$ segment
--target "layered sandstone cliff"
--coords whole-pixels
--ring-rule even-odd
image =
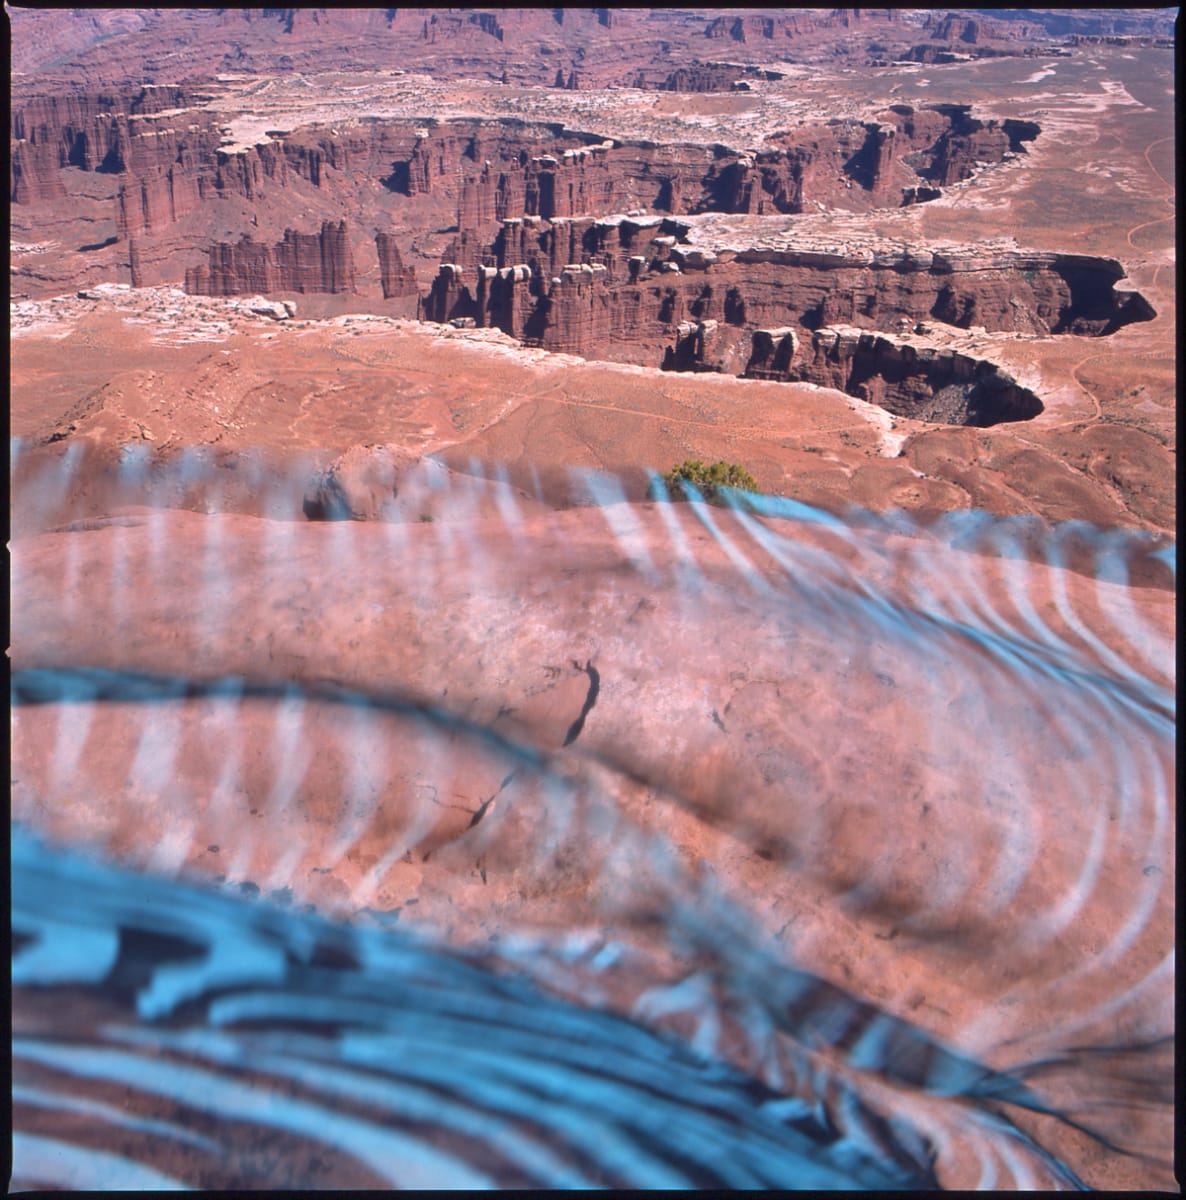
[[[555,279],[566,264],[599,261],[613,272],[613,254],[627,249],[607,226],[602,244],[588,244],[587,219],[609,213],[794,213],[822,205],[857,211],[918,201],[989,163],[1020,153],[1038,131],[1036,124],[975,119],[967,106],[889,107],[873,121],[846,120],[800,125],[769,138],[761,151],[744,153],[716,144],[609,140],[553,124],[512,120],[375,120],[277,130],[237,142],[200,93],[174,86],[36,96],[13,111],[12,198],[17,205],[73,206],[95,232],[78,238],[83,251],[123,243],[122,263],[134,285],[168,282],[184,275],[190,288],[221,295],[277,290],[338,292],[352,290],[362,278],[364,293],[409,300],[416,292],[414,266],[406,261],[408,248],[444,214],[456,213],[458,235],[441,257],[467,271],[530,264],[537,277]],[[548,243],[500,253],[491,246],[509,220],[549,222]],[[357,273],[347,264],[345,246],[326,250],[313,229],[346,219],[357,233],[352,253],[365,255]],[[544,284],[536,280],[531,305],[498,303],[506,324],[533,330],[557,323],[535,309]],[[111,217],[103,221],[101,189],[81,182],[84,175],[111,176]],[[304,229],[291,225],[294,209],[304,214]],[[557,312],[572,309],[568,299],[556,299]]]
[[[189,293],[218,296],[276,292],[337,293],[354,291],[355,269],[345,221],[323,224],[318,234],[304,234],[286,229],[283,241],[274,245],[260,244],[245,236],[236,244],[219,243],[210,248],[209,264],[186,270],[185,287]]]
[[[38,95],[13,111],[12,199],[19,205],[58,204],[83,175],[114,177],[114,226],[134,285],[160,281],[183,263],[186,290],[207,295],[356,292],[413,305],[427,319],[488,326],[545,349],[671,369],[814,379],[873,398],[878,385],[861,364],[894,355],[876,340],[827,357],[810,334],[839,326],[887,334],[924,320],[1028,335],[1103,334],[1154,314],[1141,296],[1115,288],[1125,272],[1114,260],[967,247],[936,252],[754,240],[716,246],[688,238],[695,221],[715,212],[759,220],[823,207],[858,213],[924,200],[1018,154],[1041,132],[1035,121],[980,117],[967,104],[891,105],[866,116],[803,122],[767,135],[750,151],[697,140],[659,145],[644,138],[610,138],[537,120],[370,118],[234,134],[193,90],[177,86]],[[725,26],[702,24],[702,34],[739,41],[809,36],[820,18],[737,13]],[[753,63],[697,62],[668,71],[655,86],[692,91],[772,77]],[[425,37],[512,39],[526,28],[518,16],[443,13],[425,24]],[[930,410],[923,402],[949,385],[938,378],[949,364],[906,373],[892,401],[912,410],[956,414],[952,392]],[[284,35],[335,28],[338,17],[295,9],[284,18]],[[929,26],[934,36],[976,46],[983,31],[975,21]],[[417,248],[455,213],[457,231],[451,243]],[[442,265],[422,298],[411,260]],[[794,345],[811,347],[811,368],[802,354],[791,365]],[[861,13],[833,14],[831,23],[862,21]],[[978,410],[968,400],[959,417],[973,422]]]
[[[405,264],[400,254],[398,246],[398,237],[393,233],[381,230],[375,237],[376,250],[379,263],[381,288],[385,299],[418,296],[418,289],[414,269]]]
[[[1125,273],[1115,260],[1073,255],[963,247],[937,252],[886,247],[819,247],[715,250],[687,243],[690,226],[670,218],[619,215],[613,218],[545,221],[533,218],[506,220],[476,267],[454,262],[442,267],[422,305],[424,317],[438,322],[471,317],[477,325],[492,325],[548,349],[654,366],[666,361],[695,363],[697,368],[739,372],[746,363],[752,330],[794,326],[806,332],[839,323],[888,333],[921,320],[1041,336],[1066,333],[1102,335],[1154,313],[1139,294],[1115,287]],[[515,328],[503,326],[488,296],[477,285],[488,273],[514,292]],[[679,327],[686,323],[715,322],[713,337],[694,355],[679,347]]]
[[[117,91],[41,94],[13,107],[10,123],[10,201],[21,205],[63,196],[65,192],[59,172],[66,168],[115,174],[176,159],[176,143],[165,147],[154,140],[159,136],[159,114],[192,105],[198,98],[175,86],[148,86]],[[149,156],[137,162],[132,147],[144,147],[147,139],[153,139]],[[209,119],[195,114],[194,128],[209,124]]]
[[[894,9],[837,8],[837,9],[795,12],[778,10],[761,13],[740,13],[712,18],[703,32],[710,39],[728,39],[736,43],[794,41],[822,30],[853,29],[881,22],[893,23],[899,20],[901,13]]]
[[[762,9],[734,9],[725,16],[690,9],[512,8],[458,10],[403,8],[353,9],[320,8],[147,10],[124,15],[98,10],[88,24],[67,11],[59,14],[13,9],[17,70],[60,70],[68,77],[99,85],[147,77],[200,78],[222,71],[268,73],[344,69],[432,68],[441,77],[497,80],[548,87],[560,70],[566,81],[576,67],[589,87],[622,84],[640,69],[660,77],[699,57],[703,47],[725,43],[731,56],[762,63],[805,54],[831,56],[838,31],[846,36],[845,53],[858,52],[875,37],[898,41],[917,35],[917,25],[896,10],[773,11]]]
[[[287,191],[297,179],[331,194],[362,173],[397,194],[433,197],[456,212],[460,230],[509,217],[600,214],[642,206],[666,212],[798,212],[816,203],[856,210],[901,204],[904,190],[925,183],[947,184],[969,177],[979,165],[1000,162],[1038,134],[1033,123],[975,119],[967,106],[940,105],[920,110],[897,104],[871,122],[848,120],[801,126],[772,138],[767,148],[751,156],[719,146],[616,142],[547,125],[512,122],[453,121],[423,127],[411,121],[374,121],[344,129],[308,128],[231,148],[214,115],[177,87],[39,98],[14,111],[10,198],[20,205],[52,200],[65,194],[59,173],[69,166],[119,176],[117,221],[121,235],[159,233],[202,204],[234,196],[253,203],[263,191]]]
[[[897,415],[929,422],[980,427],[1033,418],[1044,410],[1040,399],[994,363],[946,346],[921,345],[882,333],[871,333],[847,325],[817,329],[801,346],[789,329],[755,331],[746,377],[810,382],[844,391]]]
[[[727,62],[697,61],[667,72],[660,68],[639,70],[624,82],[631,88],[687,93],[709,93],[748,89],[755,82],[770,82],[785,77],[776,69],[766,69],[749,64]]]
[[[944,186],[970,178],[976,170],[1019,154],[1041,131],[1034,121],[976,119],[967,105],[937,105],[917,110],[909,105],[893,105],[872,122],[845,120],[799,127],[771,138],[767,149],[745,154],[720,147],[672,145],[659,149],[647,143],[603,142],[526,151],[504,137],[483,147],[470,143],[460,155],[455,145],[441,145],[427,137],[400,173],[410,192],[433,190],[423,164],[452,158],[463,180],[458,205],[458,228],[467,231],[484,222],[518,216],[562,217],[623,211],[639,206],[672,214],[711,211],[759,214],[800,212],[817,203],[856,211],[903,204],[906,191],[927,182]],[[477,170],[467,168],[467,160],[481,163]]]
[[[371,175],[371,164],[409,153],[416,137],[409,123],[393,126],[336,136],[313,128],[288,137],[268,138],[248,147],[224,148],[218,129],[187,131],[184,138],[158,135],[151,145],[140,139],[136,161],[129,165],[118,195],[118,222],[121,233],[160,234],[196,207],[234,198],[255,204],[270,197],[280,201],[287,193],[323,193],[328,203],[340,206],[349,178]]]

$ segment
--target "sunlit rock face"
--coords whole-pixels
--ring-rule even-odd
[[[422,315],[438,323],[466,317],[550,350],[645,365],[742,373],[753,335],[773,326],[794,328],[802,339],[833,325],[886,333],[917,327],[929,349],[945,335],[972,328],[1028,336],[1109,336],[1127,325],[1152,320],[1156,312],[1141,294],[1118,287],[1125,270],[1115,259],[1009,250],[986,246],[947,246],[942,251],[882,245],[869,238],[811,240],[798,230],[774,246],[729,246],[715,227],[703,219],[614,215],[553,219],[510,217],[489,241],[467,230],[454,242],[421,304]],[[678,355],[685,324],[712,326],[714,338],[691,354]],[[676,338],[675,361],[664,361],[663,350]],[[811,378],[811,372],[800,370],[782,378]]]
[[[652,1051],[660,1079],[723,1079],[719,1104],[687,1085],[687,1114],[732,1111],[739,1146],[784,1145],[740,1174],[688,1167],[686,1146],[635,1140],[594,1178],[618,1186],[662,1180],[812,1186],[906,1186],[910,1184],[1060,1186],[1155,1171],[1168,1154],[1173,932],[1173,554],[1145,535],[953,512],[925,528],[905,516],[837,515],[767,497],[632,502],[613,474],[574,472],[563,509],[480,463],[467,474],[361,447],[323,474],[259,467],[248,506],[215,458],[184,455],[168,478],[127,454],[109,516],[61,521],[79,456],[42,457],[24,483],[23,535],[12,544],[13,817],[51,847],[18,859],[16,993],[20,1088],[113,1087],[117,1063],[100,1044],[116,1019],[124,1045],[196,1055],[214,1075],[247,1054],[256,1073],[233,1094],[244,1120],[276,1075],[385,1109],[357,1074],[389,1037],[451,1038],[438,1002],[422,995],[403,1019],[374,1008],[374,997],[469,955],[462,995],[492,1054],[506,1050],[486,1003],[497,972],[517,978],[514,1004],[552,1004],[513,1062],[557,1065],[550,1021],[629,1057],[633,1038],[663,1033],[684,1047]],[[460,1096],[484,1150],[419,1155],[417,1181],[561,1184],[593,1169],[570,1140],[548,1164],[521,1149],[494,1155],[495,1125],[463,1078],[422,1068]],[[279,1185],[391,1186],[360,1141],[346,1139],[328,1168],[305,1157]],[[154,1088],[127,1074],[140,1118],[165,1119],[164,1101],[198,1111],[205,1083],[191,1063]],[[95,1043],[89,1067],[58,1053],[64,1028],[38,998],[44,986],[67,988]],[[163,896],[65,862],[70,846],[137,870]],[[152,1159],[130,1135],[116,1160],[199,1184],[183,1155]],[[311,998],[330,986],[323,1025],[301,1033],[276,989]],[[266,1120],[278,1145],[308,1144],[308,1114],[278,1104]],[[24,1176],[43,1181],[46,1131],[23,1116]],[[240,915],[182,890],[194,884],[256,898]],[[377,1121],[387,1139],[426,1137],[404,1110]],[[585,1115],[628,1094],[619,1081],[583,1092]],[[263,1178],[259,1164],[233,1153],[224,1180]],[[1145,1158],[1123,1160],[1065,1122],[1071,1120]],[[162,963],[206,961],[230,965],[175,977]],[[366,1007],[368,1049],[340,1035]],[[227,1123],[207,1138],[233,1149],[240,1135]],[[304,907],[339,924],[314,934]],[[426,1114],[457,1132],[456,1108]],[[261,929],[235,951],[232,929]],[[158,909],[192,914],[161,926]],[[165,506],[183,492],[191,512]]]
[[[344,222],[324,222],[318,234],[299,234],[287,229],[282,241],[274,246],[261,245],[244,236],[237,245],[221,243],[211,249],[209,265],[186,270],[186,291],[207,295],[232,295],[259,292],[348,292],[354,289],[354,266]]]

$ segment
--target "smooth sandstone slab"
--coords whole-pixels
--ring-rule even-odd
[[[713,912],[718,890],[763,954],[809,969],[962,1047],[1015,1061],[1082,1039],[1151,1035],[1169,1019],[1172,934],[1172,593],[1128,588],[1035,562],[950,548],[939,539],[677,506],[609,504],[513,520],[303,524],[161,510],[126,524],[20,539],[13,546],[13,668],[91,667],[204,680],[239,677],[237,689],[150,702],[18,706],[14,718],[14,815],[66,841],[95,841],[124,860],[224,878],[339,913],[371,908],[423,923],[454,943],[486,945],[539,931],[553,948],[581,931],[635,948],[599,987],[624,1011],[698,961],[738,978],[729,935],[687,915]],[[690,1037],[689,1013],[658,1017]]]

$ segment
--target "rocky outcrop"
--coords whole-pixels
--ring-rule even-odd
[[[431,14],[423,25],[422,39],[434,44],[439,36],[456,37],[467,25],[502,42],[505,36],[504,30],[498,19],[493,13],[483,12],[470,12],[461,16],[443,12]]]
[[[296,308],[294,303],[290,301],[276,302],[259,297],[254,301],[247,301],[247,311],[254,315],[264,316],[277,321],[284,321],[294,318],[296,314]]]
[[[918,345],[900,338],[844,326],[816,330],[799,354],[793,330],[762,330],[754,332],[752,359],[745,373],[747,377],[810,382],[840,390],[897,415],[934,423],[986,427],[1005,422],[1031,419],[1044,411],[1040,399],[994,363],[949,348]]]
[[[154,170],[144,176],[121,185],[117,198],[116,226],[121,237],[159,233],[197,209],[208,192],[198,171],[183,162]]]
[[[407,458],[386,445],[355,445],[336,458],[307,491],[303,503],[304,515],[311,520],[380,520],[389,513],[398,493],[398,473]]]
[[[18,142],[10,148],[10,201],[15,204],[33,204],[58,200],[65,197],[66,193],[59,171],[60,164],[57,152],[47,153],[27,142]]]
[[[197,99],[178,87],[149,86],[126,90],[93,93],[75,92],[34,96],[11,112],[10,200],[24,205],[62,196],[65,192],[57,172],[67,167],[118,174],[128,169],[128,148],[135,138],[154,127],[154,115],[193,103]]]
[[[948,13],[940,18],[936,13],[928,18],[928,24],[937,17],[937,23],[933,25],[932,35],[936,40],[949,42],[958,41],[974,45],[980,40],[981,28],[978,19]]]
[[[1116,288],[1125,271],[1115,260],[1085,256],[966,247],[938,252],[897,248],[825,247],[714,250],[687,242],[692,225],[672,218],[618,215],[610,218],[545,221],[533,218],[507,220],[487,249],[469,248],[479,261],[443,266],[421,310],[435,322],[468,316],[551,350],[680,369],[741,371],[752,357],[750,334],[755,330],[794,328],[804,333],[837,323],[887,333],[925,319],[953,326],[1045,336],[1051,334],[1105,335],[1133,321],[1150,319],[1154,311],[1138,293]],[[477,276],[500,280],[512,267],[530,271],[530,279],[516,276],[514,329],[501,324],[497,309],[479,295]],[[710,338],[695,328],[715,321]]]
[[[423,319],[440,323],[463,318],[473,318],[477,309],[476,299],[469,288],[465,287],[463,269],[456,263],[442,263],[427,296],[422,299],[420,308]]]
[[[260,77],[292,72],[389,70],[393,63],[413,72],[430,66],[440,79],[501,79],[519,85],[550,86],[559,67],[568,76],[576,65],[594,88],[619,83],[641,68],[664,75],[696,59],[704,45],[743,46],[747,59],[773,62],[806,40],[831,53],[839,35],[845,45],[862,35],[894,33],[901,22],[897,10],[811,10],[730,9],[725,16],[694,10],[575,8],[416,9],[404,7],[367,9],[318,8],[138,10],[100,10],[83,18],[69,11],[14,10],[14,63],[19,71],[52,70],[99,85],[151,77],[191,79],[223,71],[249,72]]]
[[[726,37],[736,42],[743,43],[755,38],[773,39],[777,36],[787,37],[808,27],[793,20],[789,23],[771,16],[749,15],[751,16],[724,16],[713,19],[705,29],[705,36],[711,39]]]
[[[705,29],[705,36],[711,39],[725,38],[741,43],[794,40],[826,30],[859,28],[863,24],[897,21],[900,15],[897,9],[885,9],[837,8],[839,9],[792,12],[777,10],[760,14],[748,13],[718,17],[710,20]]]
[[[524,263],[542,280],[557,277],[568,264],[587,262],[602,265],[614,279],[630,278],[648,253],[655,253],[651,242],[664,226],[664,216],[635,211],[631,214],[618,214],[597,218],[557,218],[547,221],[534,216],[506,219],[488,246],[473,238],[459,238],[451,249],[451,257],[469,268],[478,264],[502,266]]]
[[[902,200],[902,206],[908,206],[919,203],[925,203],[939,198],[942,194],[942,189],[929,186],[919,186],[917,187],[903,189]]]
[[[973,116],[970,105],[940,104],[919,109],[906,105],[893,105],[883,116],[912,147],[903,155],[903,161],[922,179],[933,185],[946,186],[970,178],[980,166],[1002,162],[1025,151],[1025,145],[1038,137],[1041,128],[1036,122],[1014,119],[983,121]]]
[[[455,210],[462,233],[516,216],[569,217],[645,208],[665,212],[795,213],[820,203],[857,211],[902,203],[905,188],[916,202],[922,183],[948,183],[968,177],[977,167],[1019,152],[1038,131],[1031,123],[975,120],[964,106],[939,106],[919,111],[896,105],[874,122],[840,121],[828,126],[804,126],[780,137],[772,148],[751,156],[700,145],[657,147],[645,142],[619,143],[546,128],[463,121],[428,130],[408,122],[377,123],[349,131],[303,131],[230,152],[219,147],[216,129],[133,129],[113,143],[110,168],[123,175],[116,218],[121,235],[160,233],[206,203],[235,196],[254,204],[292,191],[301,180],[332,204],[356,175],[374,172],[374,163],[390,164],[381,181],[390,191],[409,196],[430,196]],[[14,194],[30,198],[53,187],[52,172],[29,173],[24,155],[14,165]]]
[[[453,159],[462,177],[457,213],[459,230],[471,230],[486,222],[518,216],[560,217],[602,214],[641,206],[671,214],[713,211],[756,214],[801,212],[816,203],[858,211],[901,204],[907,187],[917,203],[920,183],[950,184],[969,177],[979,168],[1022,152],[1040,131],[1035,122],[983,120],[971,117],[971,106],[938,105],[920,109],[895,104],[874,122],[838,121],[819,126],[803,126],[772,139],[773,148],[749,155],[697,146],[670,145],[661,152],[647,143],[590,142],[561,149],[526,148],[503,137],[479,150],[473,141],[463,147],[426,137],[393,175],[410,194],[434,190],[428,164]],[[467,171],[466,160],[475,161],[485,159],[475,172]]]
[[[722,352],[727,345],[720,323],[715,320],[680,322],[676,328],[674,342],[665,349],[661,367],[665,370],[700,372],[720,372],[724,369]]]
[[[352,286],[346,266],[330,255],[320,276],[309,266],[310,245],[277,246],[295,209],[306,213],[305,228],[344,219],[377,235],[374,259],[361,239],[354,247],[366,286],[390,299],[411,298],[415,283],[406,260],[418,234],[439,231],[442,217],[456,213],[458,237],[442,257],[467,269],[528,263],[551,279],[567,264],[584,262],[590,249],[559,228],[561,218],[581,222],[617,213],[795,213],[821,206],[857,211],[924,200],[934,189],[1020,151],[1037,126],[973,118],[967,106],[892,107],[872,121],[845,120],[793,127],[753,154],[705,143],[658,145],[646,140],[618,141],[539,122],[476,120],[437,121],[383,120],[259,133],[241,143],[202,102],[205,96],[178,88],[142,89],[31,99],[14,114],[12,193],[15,203],[59,205],[86,197],[80,248],[112,244],[99,188],[80,181],[77,171],[114,175],[114,237],[130,244],[122,261],[136,284],[171,282],[190,267],[190,286],[223,294],[262,290],[272,278],[297,274],[300,290],[339,291]],[[489,249],[502,221],[534,218],[553,223],[558,232],[552,247],[535,248],[498,259]],[[398,216],[401,241],[396,247],[392,222],[395,206],[417,213],[411,225]],[[758,67],[716,63],[714,71],[761,73]],[[596,252],[607,269],[616,250],[611,240]],[[383,218],[376,222],[374,194],[379,187]],[[193,265],[198,254],[206,258],[208,277]]]
[[[507,268],[479,267],[477,274],[476,319],[478,324],[501,329],[512,337],[523,338],[527,335],[527,324],[534,310],[535,303],[531,293],[532,274],[529,268],[521,263]]]
[[[99,10],[83,19],[73,11],[12,9],[14,67],[20,72],[53,71],[96,88],[151,78],[202,79],[219,72],[253,73],[257,76],[339,70],[432,70],[437,78],[500,80],[519,86],[551,86],[559,70],[565,82],[578,75],[580,88],[628,84],[641,76],[650,87],[701,57],[705,48],[723,47],[757,65],[778,66],[789,54],[856,61],[875,48],[884,61],[899,59],[919,33],[919,16],[897,9],[784,10],[731,9],[722,15],[692,10],[571,8],[458,10],[401,8],[353,9],[191,9]],[[1050,11],[1021,9],[927,14],[921,30],[935,44],[970,52],[1040,52],[1049,36],[1152,36],[1172,40],[1174,9]]]
[[[476,174],[463,177],[458,202],[458,227],[465,231],[493,221],[521,215],[536,215],[548,218],[611,210],[640,182],[637,173],[623,169],[612,159],[613,141],[603,141],[548,151],[540,144],[541,153],[529,155],[519,146],[503,141],[501,145],[487,148],[500,156],[495,161],[487,157]],[[704,157],[704,152],[691,151],[686,157]],[[456,164],[464,172],[464,161]],[[466,151],[468,157],[477,148]]]
[[[193,132],[159,131],[154,139],[143,137],[131,143],[117,202],[117,223],[122,235],[134,233],[155,234],[167,232],[171,225],[199,207],[228,199],[240,199],[256,206],[268,200],[322,194],[322,204],[340,205],[344,188],[339,180],[371,173],[375,161],[392,161],[409,154],[416,137],[410,124],[404,123],[360,133],[335,135],[313,129],[288,137],[277,137],[233,150],[223,149],[217,129]]]
[[[764,69],[749,64],[714,62],[697,62],[665,72],[657,69],[638,70],[624,81],[626,86],[639,89],[688,93],[728,92],[737,89],[739,84],[755,81],[772,81],[784,78],[784,73],[774,69]]]
[[[791,365],[798,352],[799,339],[795,329],[791,327],[754,330],[752,334],[752,350],[745,372],[746,378],[751,378],[784,381],[791,379]]]
[[[303,234],[287,229],[282,242],[271,246],[255,242],[245,235],[237,244],[218,243],[209,250],[209,264],[186,270],[185,290],[193,294],[227,296],[261,292],[341,293],[353,291],[355,284],[354,264],[345,221],[323,223],[319,234]]]
[[[380,280],[384,298],[398,298],[419,295],[414,269],[404,264],[400,254],[396,235],[382,231],[375,235],[375,241],[380,271]]]
[[[1139,9],[1098,9],[994,10],[994,16],[1001,21],[1025,21],[1039,25],[1052,36],[1083,35],[1091,37],[1110,36],[1173,36],[1177,13],[1169,8]]]
[[[431,288],[421,305],[421,314],[424,319],[441,323],[464,323],[468,326],[498,328],[516,338],[530,337],[529,321],[539,327],[538,303],[532,293],[532,270],[523,264],[502,268],[478,266],[475,272],[475,283],[472,289],[465,284],[465,272],[456,264],[442,264]]]
[[[211,115],[196,108],[185,109],[185,126],[175,123],[177,110],[161,107],[170,98],[192,103],[198,100],[174,89],[145,89],[134,95],[76,96],[58,106],[41,100],[14,117],[14,127],[28,135],[12,143],[11,196],[14,203],[33,203],[62,193],[57,173],[69,167],[123,177],[117,220],[122,234],[150,231],[193,209],[200,199],[213,195],[208,168],[216,159],[219,136]]]
[[[627,323],[623,316],[631,306],[632,297],[618,297],[608,289],[606,268],[600,264],[577,263],[566,266],[548,288],[528,326],[534,339],[546,348],[571,353],[593,356],[596,348],[607,344],[624,331]],[[655,345],[649,355],[649,365],[655,366],[662,352]],[[641,317],[641,303],[632,305]]]

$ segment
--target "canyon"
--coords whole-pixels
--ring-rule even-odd
[[[216,296],[321,293],[395,302],[386,311],[435,321],[490,326],[546,350],[650,366],[755,375],[751,339],[761,331],[795,325],[804,333],[840,323],[888,332],[925,320],[1036,335],[1072,333],[1103,336],[1156,314],[1139,292],[1115,290],[1125,271],[1117,261],[1081,255],[991,252],[970,245],[937,251],[865,244],[795,245],[775,251],[693,238],[697,216],[716,213],[758,217],[826,208],[852,212],[924,202],[992,167],[1016,160],[1042,133],[1038,121],[974,117],[971,105],[889,106],[870,121],[834,120],[777,133],[754,154],[722,146],[595,139],[554,123],[355,121],[346,129],[270,130],[257,145],[227,147],[223,128],[202,105],[211,98],[172,87],[34,100],[13,115],[12,201],[19,205],[62,202],[70,170],[115,176],[114,236],[96,247],[123,246],[133,287],[182,275],[187,292]],[[350,214],[305,232],[286,225],[278,242],[261,241],[260,213],[282,213],[313,195],[321,211]],[[436,278],[420,293],[413,248],[445,211],[456,217]],[[252,216],[237,241],[214,241],[196,266],[188,249],[230,205]],[[872,367],[880,341],[863,350],[864,372],[880,382],[853,394],[896,400],[902,371]],[[848,385],[849,374],[823,372],[804,362],[787,365],[777,378]],[[368,192],[388,202],[380,221],[360,198]],[[1040,412],[1033,402],[993,411]],[[907,399],[905,412],[933,411]],[[403,200],[427,202],[410,215]]]
[[[188,49],[164,78],[143,62],[130,77],[109,54],[104,29],[123,46],[154,45],[154,17],[96,17],[94,37],[62,87],[44,64],[14,75],[11,172],[14,300],[32,310],[65,313],[62,291],[91,288],[77,319],[106,308],[126,337],[126,302],[103,282],[128,284],[169,319],[247,331],[242,311],[298,327],[304,345],[320,321],[351,313],[452,329],[448,344],[494,349],[486,334],[506,335],[531,363],[536,352],[660,370],[665,378],[734,379],[761,386],[748,410],[775,403],[790,438],[740,436],[761,485],[830,506],[847,496],[928,511],[972,503],[1000,512],[1127,522],[1168,535],[1172,529],[1172,440],[1165,418],[1172,363],[1159,351],[1173,310],[1165,259],[1108,236],[1098,219],[1083,238],[1063,238],[1044,189],[1070,194],[1047,165],[1070,130],[1146,119],[1101,73],[1142,54],[1157,63],[1157,16],[947,15],[866,11],[729,17],[583,10],[494,15],[284,13],[253,18],[233,12],[177,18],[180,42],[237,44],[253,68],[187,69]],[[627,437],[555,435],[586,462],[640,470],[670,457],[711,454],[710,425],[661,425],[658,413]],[[69,439],[95,422],[66,419],[70,411],[105,412],[116,393],[91,386],[44,419],[19,424],[42,438]],[[811,437],[807,387],[844,393],[858,405],[842,436]],[[457,412],[450,419],[471,453],[520,457],[519,435],[497,422],[481,433]],[[1066,77],[1060,100],[1011,103],[974,73],[1012,71],[1020,95]],[[1016,193],[1028,204],[1022,224],[967,221],[982,196],[997,210]],[[985,51],[977,67],[911,62],[921,38],[950,52]],[[533,85],[504,66],[529,44],[542,64],[567,47],[563,73],[552,62]],[[1148,199],[1132,228],[1157,233],[1159,200]],[[399,45],[401,68],[378,70],[378,46]],[[1128,402],[1116,390],[1134,361],[1143,365]],[[203,297],[247,302],[198,317]],[[1080,361],[1097,375],[1066,388],[1066,371]],[[709,422],[726,421],[735,401],[721,393]],[[853,96],[838,104],[827,73],[838,73]],[[626,48],[607,76],[606,45]],[[196,304],[157,298],[181,286]],[[320,71],[301,58],[326,43]],[[997,443],[969,442],[973,430],[992,430]]]
[[[828,1138],[944,1186],[1172,1188],[1173,794],[1176,406],[1173,10],[20,9],[10,18],[10,411],[14,818],[58,853],[75,847],[149,877],[167,909],[189,885],[232,893],[279,928],[300,908],[376,939],[405,930],[450,966],[515,977],[623,1031],[656,1035],[775,1098],[761,1119],[798,1132],[806,1104]],[[171,972],[185,939],[133,940],[125,925],[113,973],[52,993],[28,970],[14,990],[14,1023],[41,1048],[14,1061],[15,1187],[134,1183],[144,1164],[191,1186],[376,1185],[364,1157],[265,1121],[206,1122],[204,1093],[183,1092],[171,1036],[218,1049],[247,1026],[186,1005],[165,1022],[138,1010],[128,971]],[[473,1153],[496,1182],[569,1180],[560,1141],[535,1175],[506,1150],[504,1112],[427,1103],[416,1118],[367,1106],[357,1070],[334,1104],[366,1118],[383,1155]],[[277,1022],[255,1029],[280,1055],[254,1075],[208,1062],[209,1080],[260,1106],[281,1085],[297,1109],[347,1077],[335,1025],[322,1064],[300,1084],[278,1083],[310,1032]],[[147,1049],[163,1092],[76,1072],[78,1044],[104,1055],[112,1019]],[[757,488],[690,502],[660,476],[694,462],[743,466]],[[616,1179],[600,1144],[579,1154],[592,1179]],[[552,1070],[549,1049],[522,1045],[515,1070]],[[594,1125],[607,1093],[579,1093]]]
[[[313,126],[287,135],[274,130],[255,145],[229,147],[208,96],[169,88],[139,88],[132,92],[37,98],[13,112],[9,199],[20,206],[67,197],[69,168],[119,177],[113,220],[120,241],[164,234],[205,205],[217,212],[229,201],[305,203],[308,185],[323,203],[361,221],[366,215],[343,194],[347,178],[378,185],[397,196],[431,196],[434,214],[454,215],[462,238],[481,238],[490,223],[517,217],[599,217],[634,207],[663,212],[799,213],[815,205],[852,210],[898,204],[928,183],[931,191],[970,178],[977,170],[1020,154],[1040,131],[1035,122],[975,118],[967,105],[891,106],[874,121],[838,121],[802,127],[772,138],[770,148],[752,155],[717,144],[688,145],[600,140],[553,123],[450,121],[440,129],[409,121],[363,121],[347,132]],[[417,233],[423,214],[394,208],[405,237]]]
[[[1153,89],[1173,23],[1156,11],[1082,14],[839,10],[773,15],[558,9],[511,12],[417,10],[100,14],[82,25],[20,10],[11,114],[12,287],[19,328],[47,329],[58,320],[80,350],[78,391],[52,370],[52,344],[28,384],[49,383],[57,410],[15,419],[22,432],[57,447],[91,428],[156,428],[157,447],[186,442],[185,417],[141,378],[103,387],[99,336],[130,337],[127,286],[144,297],[146,319],[256,340],[259,319],[326,348],[385,329],[411,341],[408,350],[342,360],[370,395],[391,363],[412,364],[425,343],[401,322],[416,321],[440,352],[474,353],[475,381],[514,346],[526,370],[541,371],[537,353],[660,371],[669,402],[689,407],[673,425],[615,374],[605,410],[539,409],[531,423],[585,463],[641,473],[668,460],[711,453],[739,401],[711,381],[742,381],[752,419],[724,440],[745,449],[760,486],[831,507],[848,497],[930,513],[955,505],[1128,525],[1173,534],[1172,315],[1165,162]],[[432,419],[434,454],[525,459],[521,416],[473,424],[460,399],[445,437]],[[631,431],[593,428],[594,412],[609,411]],[[302,349],[316,396],[330,383]],[[196,364],[206,387],[225,378]],[[827,419],[828,392],[847,396]],[[331,422],[314,423],[340,449]],[[204,298],[245,304],[205,309]]]

